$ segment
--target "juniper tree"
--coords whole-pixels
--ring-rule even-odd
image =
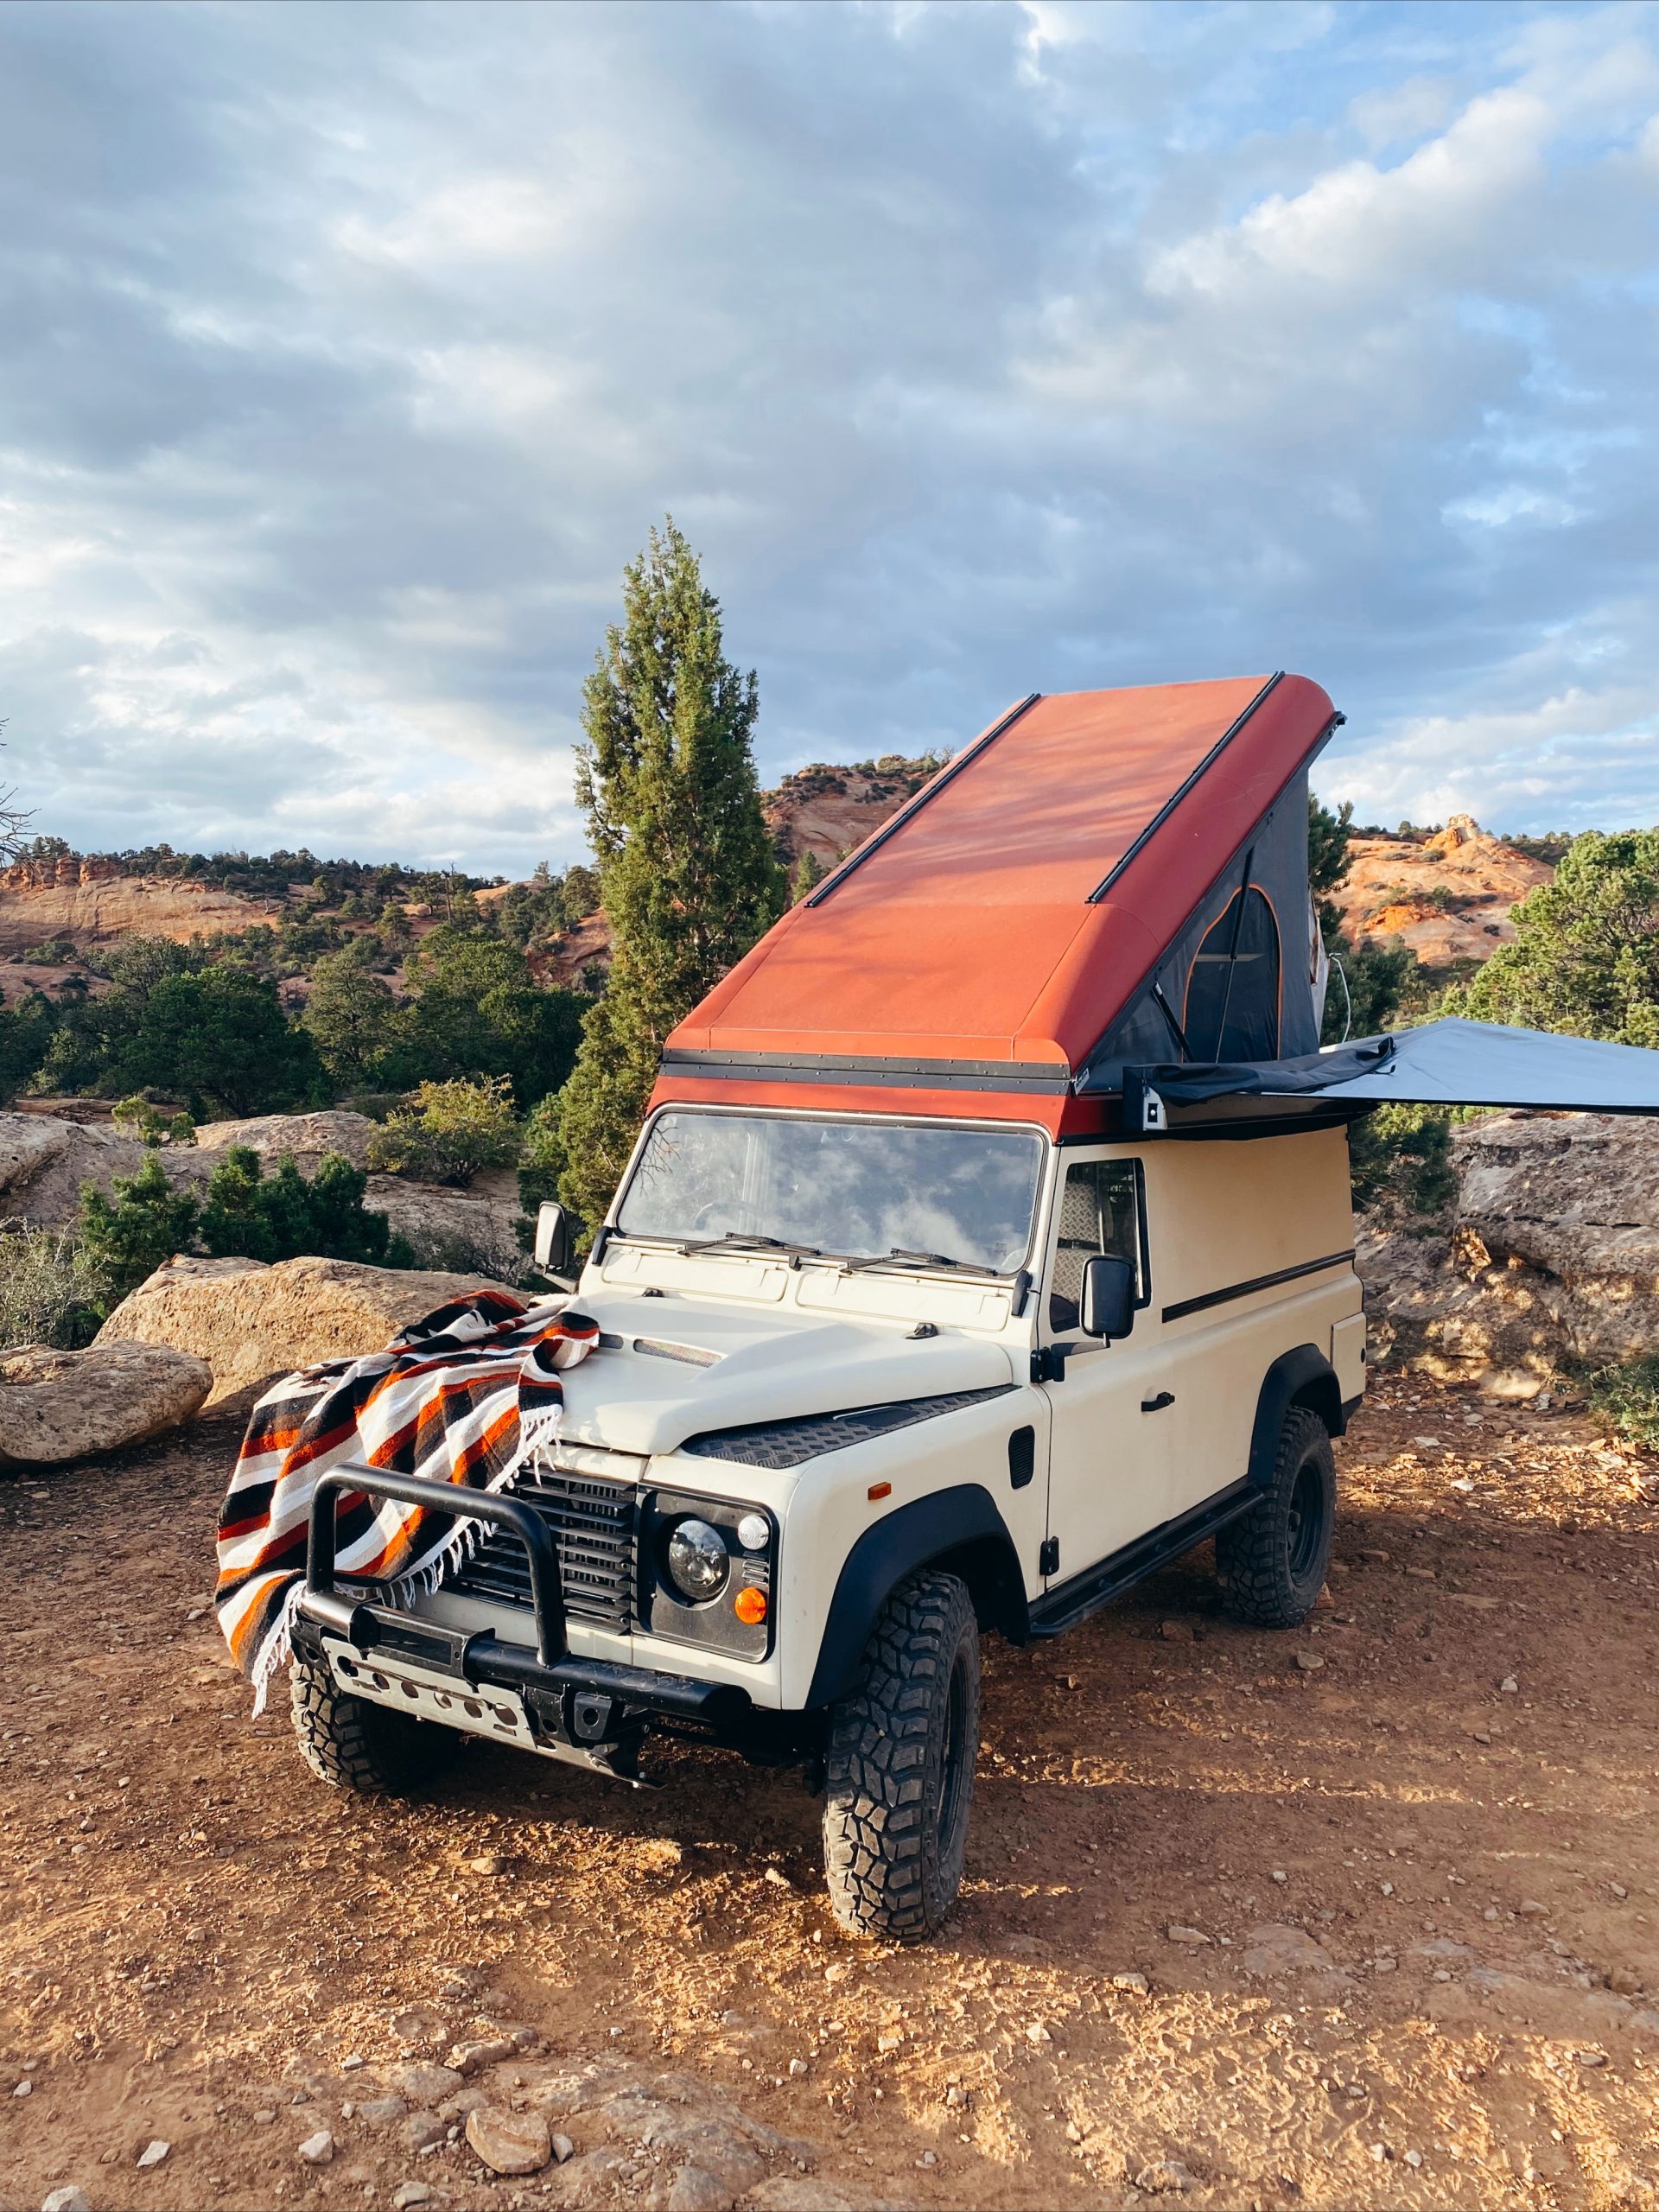
[[[624,573],[624,620],[610,628],[585,688],[576,785],[599,868],[601,902],[611,925],[614,950],[608,989],[585,1017],[583,1042],[560,1105],[561,1195],[589,1224],[601,1218],[626,1160],[669,1032],[783,912],[788,892],[761,805],[751,744],[758,708],[757,683],[725,657],[720,604],[703,584],[696,556],[671,518]]]

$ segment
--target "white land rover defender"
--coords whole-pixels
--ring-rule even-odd
[[[825,1868],[837,1917],[862,1933],[919,1937],[938,1925],[960,1882],[979,1731],[979,1634],[992,1628],[1020,1642],[1065,1629],[1155,1567],[1213,1533],[1224,1601],[1241,1619],[1287,1628],[1307,1615],[1324,1582],[1335,1506],[1331,1442],[1363,1388],[1363,1333],[1341,1128],[1243,1143],[1057,1144],[1039,1127],[671,1105],[652,1116],[576,1299],[602,1331],[595,1354],[568,1375],[562,1440],[501,1501],[513,1513],[435,1593],[381,1619],[372,1642],[328,1619],[327,1577],[315,1573],[298,1639],[302,1739],[350,1732],[358,1779],[385,1784],[422,1764],[438,1722],[631,1777],[647,1727],[696,1732],[767,1759],[798,1758],[823,1774]],[[556,1557],[539,1575],[531,1514]],[[331,1695],[320,1705],[306,1670],[327,1669]]]
[[[1052,1637],[1211,1535],[1225,1604],[1255,1626],[1293,1627],[1316,1603],[1335,1511],[1332,1445],[1363,1392],[1364,1326],[1352,1252],[1346,1124],[1384,1098],[1659,1108],[1656,1054],[1455,1022],[1321,1051],[1325,963],[1307,891],[1308,765],[1338,719],[1317,685],[1288,677],[1027,699],[990,728],[771,931],[670,1037],[647,1123],[575,1293],[600,1330],[599,1350],[569,1372],[560,1440],[498,1496],[346,1466],[318,1484],[294,1643],[296,1726],[314,1770],[334,1783],[381,1789],[416,1777],[455,1729],[631,1779],[652,1731],[699,1737],[766,1761],[801,1760],[825,1790],[824,1862],[836,1916],[849,1930],[912,1940],[937,1928],[958,1891],[979,1735],[979,1637]],[[334,1498],[355,1488],[488,1522],[482,1547],[406,1610],[336,1577]],[[539,1255],[560,1275],[568,1224],[545,1208]]]

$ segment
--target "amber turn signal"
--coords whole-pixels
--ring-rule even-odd
[[[758,1625],[766,1619],[767,1611],[767,1598],[763,1591],[751,1585],[740,1589],[735,1598],[734,1610],[739,1620],[748,1625]]]
[[[891,1482],[883,1482],[869,1486],[867,1495],[869,1500],[873,1502],[879,1501],[891,1495],[893,1486]]]

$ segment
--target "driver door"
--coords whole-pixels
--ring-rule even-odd
[[[1041,1332],[1052,1418],[1048,1506],[1047,1582],[1066,1582],[1169,1517],[1173,1471],[1173,1406],[1164,1389],[1167,1357],[1152,1297],[1143,1178],[1140,1160],[1117,1154],[1074,1153],[1067,1148],[1045,1273]],[[1128,1260],[1136,1271],[1137,1306],[1129,1337],[1106,1345],[1082,1335],[1077,1325],[1084,1262],[1096,1253]]]

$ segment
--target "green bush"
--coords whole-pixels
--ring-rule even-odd
[[[366,1177],[338,1152],[324,1154],[310,1183],[301,1174],[291,1154],[282,1155],[274,1172],[267,1175],[257,1155],[246,1147],[228,1147],[209,1179],[198,1224],[199,1240],[208,1255],[244,1256],[269,1262],[306,1255],[385,1265],[391,1240],[385,1215],[363,1208]]]
[[[529,1216],[533,1217],[541,1203],[558,1197],[558,1182],[568,1161],[560,1134],[560,1096],[555,1092],[541,1101],[527,1116],[523,1132],[518,1177],[520,1200]]]
[[[104,1279],[113,1300],[118,1300],[173,1256],[191,1249],[198,1213],[197,1199],[190,1191],[174,1186],[153,1151],[132,1177],[115,1177],[108,1198],[91,1182],[81,1185],[79,1224],[81,1243]]]
[[[195,1122],[188,1111],[165,1112],[149,1098],[137,1095],[121,1100],[112,1109],[112,1122],[118,1129],[153,1148],[167,1144],[191,1142],[194,1136]]]
[[[133,1176],[114,1178],[109,1198],[88,1183],[80,1196],[80,1238],[112,1304],[180,1252],[241,1256],[268,1262],[308,1255],[380,1265],[411,1265],[407,1248],[391,1236],[385,1216],[363,1207],[365,1176],[337,1152],[325,1154],[309,1184],[288,1154],[267,1177],[257,1155],[246,1147],[229,1147],[213,1168],[203,1198],[170,1183],[154,1152]]]
[[[1602,1370],[1588,1377],[1586,1389],[1591,1410],[1609,1430],[1643,1450],[1659,1451],[1659,1355],[1649,1355],[1627,1363]]]
[[[1446,1214],[1456,1194],[1456,1176],[1452,1164],[1449,1109],[1420,1104],[1384,1105],[1350,1126],[1349,1139],[1354,1204],[1361,1211],[1383,1206],[1399,1214],[1438,1219]]]
[[[0,1228],[0,1344],[9,1349],[40,1344],[72,1351],[87,1344],[96,1332],[109,1302],[109,1281],[88,1245],[72,1230],[41,1229],[15,1222]]]
[[[519,1156],[522,1139],[508,1077],[500,1077],[472,1081],[425,1082],[417,1086],[410,1109],[392,1113],[369,1139],[368,1159],[372,1168],[418,1179],[464,1186],[482,1169],[514,1166]]]

